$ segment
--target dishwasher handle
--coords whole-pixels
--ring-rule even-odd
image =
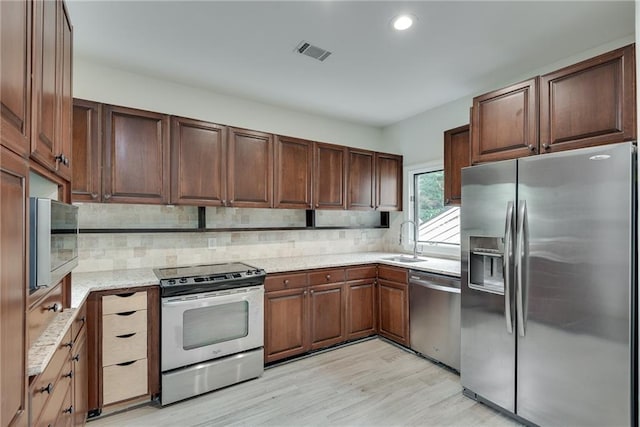
[[[449,286],[445,286],[434,283],[430,281],[422,280],[412,277],[409,282],[409,285],[414,285],[423,287],[435,290],[442,291],[450,293],[455,293],[460,294],[461,292],[460,288],[451,287]]]

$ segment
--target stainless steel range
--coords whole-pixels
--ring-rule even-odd
[[[239,382],[258,377],[263,373],[264,314],[263,307],[265,270],[242,263],[221,264],[155,269],[155,273],[160,280],[161,296],[161,404],[165,405]]]

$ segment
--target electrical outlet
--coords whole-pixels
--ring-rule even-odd
[[[215,249],[217,245],[216,238],[208,238],[208,249]]]

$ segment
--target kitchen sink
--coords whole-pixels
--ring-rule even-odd
[[[420,258],[415,258],[411,256],[394,256],[392,257],[382,258],[383,260],[396,262],[403,263],[410,263],[425,262],[428,260]]]

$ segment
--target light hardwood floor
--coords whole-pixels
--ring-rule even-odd
[[[139,407],[128,411],[100,417],[90,422],[87,427],[110,426],[308,426],[314,425],[349,426],[510,426],[518,424],[489,408],[463,396],[458,376],[428,361],[418,357],[380,339],[373,339],[268,369],[261,378],[236,385],[162,408],[154,405]]]

